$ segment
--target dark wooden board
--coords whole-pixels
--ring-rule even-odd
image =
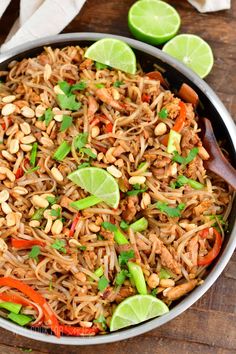
[[[79,347],[74,346],[70,347],[55,345],[34,341],[11,333],[0,328],[0,354],[12,354],[23,353],[24,349],[31,348],[33,353],[68,354],[82,353],[87,354],[122,354],[127,353],[134,354],[199,354],[231,354],[236,353],[236,254],[234,254],[226,269],[214,285],[200,300],[184,313],[169,323],[144,335],[121,342],[106,345]],[[232,116],[236,120],[236,2],[232,0],[232,6],[231,10],[208,14],[200,14],[184,0],[167,1],[174,5],[181,15],[182,21],[181,32],[198,34],[208,41],[214,51],[215,63],[213,71],[206,80],[217,93],[225,104]],[[88,0],[79,14],[68,26],[63,32],[102,32],[123,35],[131,37],[127,24],[127,11],[134,1],[130,0]],[[7,34],[18,15],[19,9],[19,0],[13,0],[0,22],[0,43],[2,43]]]

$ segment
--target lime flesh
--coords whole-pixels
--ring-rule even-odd
[[[113,208],[117,208],[119,204],[120,199],[120,195],[119,188],[118,184],[114,177],[112,176],[106,171],[100,168],[92,167],[86,167],[88,168],[83,168],[75,171],[69,174],[68,178],[73,182],[89,193],[95,196],[103,201]]]
[[[136,70],[136,58],[134,53],[132,49],[124,42],[120,40],[112,38],[105,38],[98,41],[93,44],[87,49],[85,53],[85,57],[119,70],[132,74],[135,74]]]
[[[129,11],[128,18],[128,25],[132,34],[138,39],[151,44],[158,45],[164,43],[168,40],[172,38],[178,31],[181,23],[180,17],[176,10],[171,6],[163,1],[155,0],[141,0],[136,2],[135,2]]]
[[[155,317],[160,316],[170,311],[169,310],[166,304],[162,301],[158,299],[151,295],[136,295],[129,297],[120,303],[115,310],[112,317],[110,324],[110,331],[115,331],[120,329],[126,327],[138,324],[142,322]]]
[[[204,41],[201,37],[195,35],[189,34],[181,34],[172,39],[164,45],[163,50],[166,53],[172,56],[182,62],[191,69],[195,72],[202,78],[206,77],[210,72],[212,68],[214,63],[214,59],[212,51],[208,43]]]

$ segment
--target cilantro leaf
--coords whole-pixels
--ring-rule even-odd
[[[122,81],[121,81],[118,80],[114,82],[113,86],[117,88],[118,88],[125,83]]]
[[[166,214],[170,217],[180,217],[181,215],[181,211],[185,208],[185,204],[184,203],[180,203],[176,208],[169,207],[167,203],[166,202],[158,201],[156,204],[157,209],[158,209],[162,212]]]
[[[124,229],[122,230],[126,230],[130,227],[129,226],[123,219],[120,223],[120,228]]]
[[[94,159],[98,156],[94,153],[92,151],[90,148],[81,148],[80,151],[81,152],[85,154]]]
[[[61,210],[59,207],[56,209],[52,209],[50,214],[52,215],[50,216],[53,216],[57,218],[59,218],[61,214]]]
[[[112,232],[118,231],[117,230],[117,226],[109,222],[103,222],[101,225],[103,228]]]
[[[97,323],[101,323],[103,329],[106,330],[107,328],[106,320],[104,316],[105,315],[100,315],[100,316],[92,322]]]
[[[157,288],[153,289],[152,288],[151,294],[152,296],[156,297],[157,293]]]
[[[88,247],[81,245],[83,246],[79,246],[79,248],[81,251],[85,251],[87,248]]]
[[[40,247],[38,246],[33,246],[28,256],[30,256],[28,257],[36,260],[37,263],[38,261],[38,255],[39,255],[41,251],[40,252]]]
[[[77,111],[81,107],[81,103],[77,101],[76,100],[76,95],[72,95],[74,94],[68,96],[63,94],[59,94],[57,95],[57,99],[59,106],[63,109],[68,109],[73,111]]]
[[[85,82],[81,81],[80,82],[73,85],[72,86],[70,91],[72,91],[70,92],[77,90],[75,91],[84,90],[87,86],[87,84]]]
[[[61,239],[56,239],[52,245],[50,246],[53,248],[61,252],[66,253],[66,251],[65,247],[66,243],[65,240]]]
[[[123,284],[125,280],[128,276],[129,274],[128,270],[124,269],[122,269],[116,276],[115,280],[115,284],[118,286]]]
[[[106,289],[109,283],[109,282],[105,276],[104,275],[99,279],[98,284],[98,290],[102,292],[103,291]]]
[[[61,90],[67,95],[69,95],[71,91],[71,86],[68,82],[64,81],[60,81],[59,83],[58,81],[58,84]]]
[[[74,138],[73,143],[75,148],[80,150],[82,148],[87,144],[88,138],[88,133],[81,133],[79,134]]]
[[[199,148],[195,147],[194,148],[190,150],[189,155],[188,153],[187,157],[183,157],[180,155],[179,155],[177,151],[174,151],[172,160],[181,164],[186,165],[189,163],[197,156]]]
[[[158,114],[159,118],[164,119],[166,119],[168,116],[168,112],[166,108],[162,108],[160,112]]]
[[[144,192],[148,189],[147,188],[146,185],[144,188],[140,188],[142,187],[138,184],[134,184],[136,185],[133,185],[133,189],[127,192],[126,194],[130,196],[134,196]]]
[[[63,115],[62,123],[61,124],[60,128],[60,132],[62,132],[66,130],[72,125],[72,121],[73,119],[72,117],[67,115]]]
[[[119,263],[120,265],[124,265],[128,263],[127,262],[131,259],[134,258],[134,250],[128,250],[130,251],[125,251],[121,252],[118,258]]]
[[[95,66],[97,70],[102,70],[107,68],[108,66],[105,64],[98,62],[97,63],[96,61]]]
[[[53,205],[57,203],[58,199],[58,197],[55,197],[50,196],[46,197],[46,200],[50,203],[48,204]]]

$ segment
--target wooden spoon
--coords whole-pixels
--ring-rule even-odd
[[[204,161],[204,167],[209,170],[213,172],[219,176],[229,184],[236,191],[236,171],[228,161],[223,154],[218,144],[215,136],[213,130],[212,125],[209,119],[205,118],[200,118],[199,121],[201,129],[201,138],[203,145],[206,149],[210,156],[210,158]]]

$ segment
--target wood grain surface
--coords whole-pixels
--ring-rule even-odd
[[[236,353],[236,254],[234,254],[226,269],[211,289],[192,307],[177,318],[165,325],[141,336],[117,343],[95,346],[78,347],[74,346],[70,347],[55,345],[30,340],[2,329],[0,329],[0,354],[18,354],[24,352],[28,349],[32,353],[69,354],[81,353],[86,354],[123,354],[127,353],[134,354],[193,354],[197,353],[208,354],[231,354]],[[201,36],[208,41],[214,51],[215,63],[213,70],[206,80],[218,94],[236,122],[236,1],[232,0],[232,6],[231,10],[208,14],[200,14],[184,0],[170,0],[169,3],[175,6],[182,18],[181,33],[193,33]],[[131,36],[127,26],[127,11],[134,1],[130,0],[87,0],[81,12],[67,27],[63,32],[102,32]],[[19,13],[19,0],[13,0],[0,21],[0,44],[3,41]]]

